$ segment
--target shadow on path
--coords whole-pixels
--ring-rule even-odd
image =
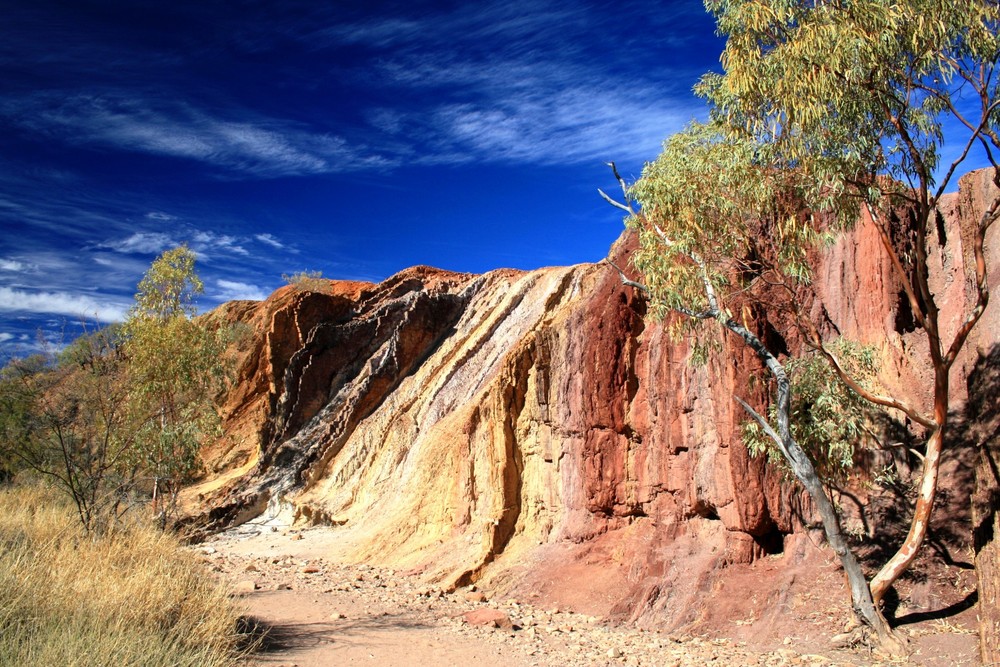
[[[245,616],[240,618],[238,628],[239,634],[244,637],[243,648],[253,655],[274,655],[326,645],[338,646],[375,646],[388,643],[376,640],[379,635],[389,638],[395,631],[432,629],[432,625],[401,614],[384,614],[354,619],[342,619],[314,622],[273,623],[256,616]]]

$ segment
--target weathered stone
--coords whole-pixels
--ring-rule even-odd
[[[462,615],[464,619],[469,625],[506,629],[513,629],[513,624],[508,616],[504,613],[494,609],[484,608],[471,611]]]
[[[258,584],[252,580],[242,580],[233,585],[233,594],[239,596],[244,596],[252,593],[258,589]]]
[[[741,439],[742,414],[734,393],[759,406],[766,402],[766,384],[749,381],[760,367],[751,350],[726,336],[705,366],[692,366],[689,346],[646,319],[646,303],[606,264],[523,271],[499,270],[478,277],[415,266],[377,285],[333,282],[320,292],[283,288],[263,302],[228,304],[207,318],[247,325],[248,338],[235,352],[239,381],[223,405],[227,438],[206,453],[214,476],[199,490],[208,509],[198,520],[209,531],[291,504],[299,521],[337,525],[348,558],[420,573],[424,581],[448,590],[475,582],[485,590],[531,597],[597,614],[679,628],[713,612],[746,619],[753,611],[748,597],[705,608],[705,596],[731,569],[795,547],[811,520],[809,503],[779,472],[749,454]],[[894,279],[870,220],[864,220],[819,257],[810,304],[825,330],[876,346],[884,370],[878,380],[892,395],[920,404],[926,397],[926,345],[907,324]],[[959,322],[971,299],[968,225],[980,209],[989,182],[979,173],[962,178],[963,193],[943,198],[941,238],[932,239],[932,285],[945,329]],[[978,358],[995,348],[1000,330],[1000,308],[989,309],[954,365],[954,404],[965,400],[964,379]],[[788,328],[765,325],[763,311],[746,315],[773,345],[793,352],[802,346]],[[992,284],[1000,284],[1000,225],[995,225],[988,240]],[[627,234],[610,251],[617,264],[624,266],[637,241]],[[778,569],[751,584],[774,591],[785,587]]]
[[[485,602],[487,598],[483,592],[479,591],[469,591],[464,594],[464,599],[470,602],[474,602],[478,603]]]

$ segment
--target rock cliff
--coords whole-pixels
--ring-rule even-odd
[[[823,561],[809,539],[810,509],[803,496],[762,460],[751,457],[740,439],[741,414],[734,393],[760,405],[767,401],[753,353],[729,337],[703,366],[691,365],[689,344],[672,340],[659,324],[646,318],[645,303],[605,264],[465,275],[416,266],[379,284],[332,282],[320,289],[283,288],[262,303],[229,303],[210,317],[242,325],[246,333],[234,355],[239,380],[224,400],[225,438],[206,452],[212,473],[196,490],[203,511],[196,520],[205,530],[219,529],[284,509],[301,521],[337,526],[340,557],[409,571],[446,588],[470,584],[518,595],[531,595],[589,612],[678,628],[717,614],[737,614],[738,600],[707,610],[702,597],[738,573],[768,580],[760,600],[774,602],[798,563]],[[864,220],[821,257],[813,308],[827,320],[827,329],[879,347],[885,387],[920,402],[926,385],[925,345],[911,326],[870,222]],[[934,256],[934,286],[948,324],[954,327],[972,297],[969,229],[990,185],[981,172],[963,178],[961,192],[944,201]],[[955,370],[955,406],[964,401],[964,382],[979,358],[995,351],[1000,321],[995,305],[980,323]],[[990,239],[993,285],[1000,284],[999,225]],[[747,574],[748,564],[778,553],[788,564]],[[624,266],[634,242],[626,234],[610,252]],[[758,315],[761,333],[794,351],[796,340],[785,340]],[[959,488],[952,495],[958,508],[966,491]]]

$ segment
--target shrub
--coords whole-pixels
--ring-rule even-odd
[[[323,291],[329,282],[323,278],[321,271],[301,271],[293,274],[282,274],[282,278],[290,285],[294,286],[297,291]]]

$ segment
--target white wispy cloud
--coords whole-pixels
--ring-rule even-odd
[[[271,234],[267,233],[262,233],[260,234],[256,234],[254,238],[260,242],[270,246],[276,249],[285,249],[285,244]]]
[[[235,254],[243,256],[249,256],[249,251],[241,244],[245,242],[245,238],[238,238],[230,235],[220,234],[210,231],[196,231],[192,237],[192,245],[199,254],[208,254],[214,252],[221,252]]]
[[[220,279],[215,282],[219,289],[214,296],[221,301],[244,300],[253,300],[258,301],[266,299],[268,294],[265,290],[258,286],[241,282]]]
[[[128,306],[109,300],[99,300],[89,295],[66,292],[30,291],[5,287],[0,287],[0,311],[40,313],[75,317],[86,319],[94,319],[101,322],[113,322],[122,320]]]
[[[232,235],[206,230],[197,230],[184,226],[172,234],[148,231],[135,232],[125,238],[108,240],[96,246],[127,254],[159,254],[166,250],[185,243],[195,252],[199,259],[207,261],[220,254],[247,257],[251,254],[244,245],[249,241],[249,237]],[[104,258],[96,260],[107,264],[109,260]]]
[[[413,162],[426,164],[478,162],[490,162],[562,165],[598,161],[637,159],[650,159],[658,153],[665,137],[681,129],[703,111],[700,105],[666,101],[655,89],[621,85],[610,81],[587,82],[581,75],[582,84],[513,87],[484,78],[477,87],[484,92],[471,101],[438,104],[424,113],[407,117],[389,110],[374,110],[369,119],[384,133],[400,138],[417,137],[423,146],[410,146]]]
[[[22,262],[16,260],[12,260],[0,258],[0,270],[14,272],[21,272],[27,270],[28,266]]]
[[[595,15],[592,8],[554,3],[517,1],[484,9],[461,9],[406,20],[389,18],[333,28],[314,38],[361,44],[382,54],[374,67],[386,89],[407,91],[407,100],[420,95],[426,106],[415,111],[386,106],[366,110],[369,124],[382,135],[384,151],[390,152],[387,136],[400,143],[395,148],[411,162],[426,164],[488,162],[566,165],[594,161],[651,159],[659,152],[663,139],[704,113],[704,105],[692,97],[690,88],[700,73],[681,63],[649,67],[635,51],[635,63],[624,61],[619,49],[609,49],[606,58],[593,58],[593,51],[580,46],[599,37],[606,17]],[[674,37],[679,27],[658,24],[658,38]]]
[[[35,183],[28,187],[3,173],[3,165],[0,166],[0,221],[9,221],[51,234],[64,241],[71,239],[90,237],[95,229],[103,230],[116,229],[122,226],[121,218],[107,213],[74,191],[64,190],[62,184],[45,182],[45,192],[40,194]]]
[[[286,120],[264,117],[233,107],[225,115],[215,114],[186,103],[118,91],[106,92],[55,97],[45,93],[6,101],[0,108],[0,114],[17,125],[73,143],[106,145],[125,150],[191,159],[240,174],[263,177],[345,172],[385,166],[388,160],[361,145],[350,144],[345,138]]]
[[[471,159],[488,154],[498,161],[562,164],[590,161],[621,160],[655,156],[666,133],[680,129],[693,118],[691,110],[663,108],[632,95],[624,97],[600,96],[588,89],[575,89],[547,96],[524,95],[499,101],[493,107],[465,104],[439,108],[432,117],[436,121],[437,141],[452,154],[465,154]]]
[[[699,3],[654,11],[640,3],[622,2],[612,14],[592,5],[539,0],[516,0],[492,5],[460,4],[447,10],[422,7],[371,14],[374,18],[344,22],[345,12],[318,9],[297,27],[279,30],[315,50],[318,64],[324,62],[324,50],[350,48],[360,51],[356,63],[337,62],[338,77],[375,96],[360,95],[352,103],[363,120],[345,120],[345,114],[278,117],[235,104],[207,107],[182,90],[167,92],[127,86],[72,93],[48,91],[0,100],[0,120],[70,144],[107,146],[123,150],[188,159],[213,167],[222,177],[272,177],[360,172],[413,164],[485,162],[559,164],[615,159],[651,159],[659,152],[661,141],[704,110],[689,92],[699,73],[680,59],[667,63],[644,61],[643,36],[654,34],[659,44],[692,39],[684,30],[684,16],[705,14]],[[623,21],[647,31],[641,34],[608,27]],[[152,220],[172,220],[172,215],[154,210],[146,215]],[[366,106],[366,98],[384,101]]]
[[[158,254],[169,248],[177,245],[173,238],[166,234],[158,232],[135,232],[126,238],[118,240],[107,241],[99,246],[123,253]]]
[[[8,342],[15,339],[16,335],[4,332],[0,332],[0,344]]]
[[[421,12],[409,17],[386,15],[368,21],[334,25],[317,31],[310,31],[305,37],[318,46],[331,42],[342,44],[356,44],[374,48],[398,50],[402,48],[417,47],[423,50],[449,48],[457,43],[470,44],[499,41],[490,45],[494,51],[513,41],[534,44],[549,42],[570,27],[585,19],[582,7],[564,6],[532,0],[521,0],[490,5],[474,4],[459,5],[453,11]]]
[[[152,211],[147,213],[146,213],[145,217],[148,219],[158,221],[174,221],[178,219],[177,216],[158,211]]]

